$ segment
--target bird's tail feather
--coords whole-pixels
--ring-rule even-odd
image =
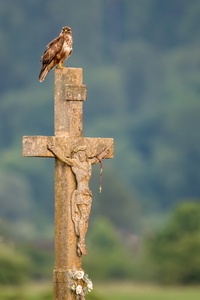
[[[40,72],[39,77],[39,81],[42,82],[45,78],[47,75],[49,71],[47,67],[48,66],[43,66]]]

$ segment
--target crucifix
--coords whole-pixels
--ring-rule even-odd
[[[92,283],[88,276],[82,268],[82,256],[87,254],[85,238],[88,227],[88,222],[92,201],[92,193],[89,187],[89,182],[92,170],[92,164],[101,163],[104,158],[113,158],[114,148],[114,140],[111,138],[91,138],[83,137],[82,129],[83,101],[86,100],[86,86],[82,84],[82,68],[70,68],[64,67],[61,69],[55,69],[54,106],[54,136],[23,136],[23,156],[30,157],[42,157],[55,158],[55,251],[54,274],[54,300],[84,300],[86,293],[92,289]]]

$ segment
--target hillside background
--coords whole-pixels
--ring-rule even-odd
[[[115,138],[115,159],[104,161],[103,184],[102,194],[98,194],[99,180],[99,166],[94,167],[93,177],[90,185],[93,192],[93,205],[88,235],[95,236],[94,230],[101,235],[108,231],[115,241],[114,233],[119,233],[130,249],[136,249],[140,239],[163,227],[174,207],[186,201],[199,203],[200,197],[200,99],[200,0],[75,0],[71,1],[63,0],[15,0],[2,2],[0,12],[0,203],[0,232],[3,238],[17,242],[45,240],[51,243],[53,236],[53,219],[54,203],[53,160],[34,158],[22,158],[21,140],[23,135],[53,135],[53,101],[54,85],[53,70],[42,84],[37,80],[40,69],[40,58],[49,42],[59,34],[62,26],[69,25],[73,32],[73,54],[64,65],[83,68],[83,79],[88,89],[88,98],[84,105],[84,136],[111,137]]]

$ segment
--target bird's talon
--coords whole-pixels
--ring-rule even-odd
[[[63,66],[61,62],[60,62],[58,67],[59,69],[63,69]]]

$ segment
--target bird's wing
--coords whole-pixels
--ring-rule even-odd
[[[48,44],[46,49],[42,57],[41,56],[41,61],[43,64],[47,64],[51,62],[55,57],[57,53],[61,51],[64,41],[64,40],[63,36],[59,36],[53,40]]]

